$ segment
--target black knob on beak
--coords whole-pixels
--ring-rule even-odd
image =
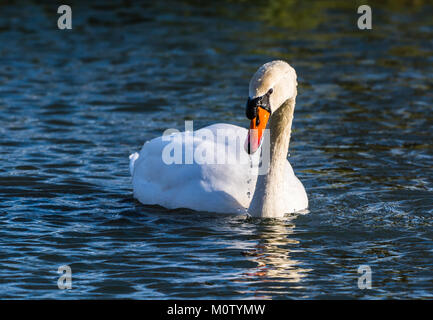
[[[247,118],[251,120],[255,118],[257,115],[257,108],[260,107],[266,110],[270,113],[273,111],[271,111],[270,102],[270,96],[273,92],[273,88],[270,88],[266,94],[262,96],[254,98],[255,99],[248,98],[248,99],[246,107],[246,114]]]
[[[258,107],[256,103],[256,99],[254,99],[248,98],[247,104],[246,107],[246,117],[250,120],[254,119],[257,115],[257,109]]]

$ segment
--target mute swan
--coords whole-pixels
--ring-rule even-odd
[[[130,155],[130,170],[132,177],[134,197],[144,204],[156,204],[170,209],[179,208],[189,208],[194,210],[224,213],[248,213],[252,216],[282,218],[284,214],[306,209],[308,205],[308,199],[304,187],[295,175],[287,158],[297,91],[296,72],[288,63],[278,60],[269,62],[260,67],[253,76],[249,85],[249,95],[246,114],[251,121],[250,130],[229,124],[216,124],[191,132],[180,132],[162,136],[145,143],[140,152]],[[224,153],[236,161],[204,161],[202,156],[207,152],[205,159],[214,159]],[[212,136],[230,137],[228,140],[246,142],[239,149],[239,143],[230,143],[225,139],[212,139]],[[270,164],[262,175],[260,171],[265,160]],[[264,156],[266,148],[269,154],[268,161]],[[269,122],[269,135],[265,129]],[[176,151],[178,154],[170,158]]]

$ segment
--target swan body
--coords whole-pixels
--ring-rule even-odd
[[[170,209],[179,208],[188,208],[199,211],[205,211],[223,213],[246,213],[252,198],[258,175],[258,166],[251,168],[249,156],[246,152],[239,152],[242,158],[238,161],[228,164],[207,163],[199,164],[165,164],[161,156],[164,149],[172,141],[164,141],[162,137],[158,137],[144,144],[140,153],[131,154],[131,174],[133,178],[134,195],[142,204],[157,204]],[[242,141],[246,140],[248,129],[229,124],[215,124],[193,132],[189,138],[185,132],[177,133],[183,138],[177,140],[179,144],[184,144],[186,139],[192,140],[194,151],[209,147],[204,145],[209,144],[215,148],[216,153],[236,154],[237,150],[233,144],[202,141],[200,133],[204,130],[209,130],[215,134],[219,133],[226,136],[233,133]],[[301,183],[294,174],[290,164],[286,159],[284,173],[286,183],[282,192],[286,195],[284,203],[286,204],[285,212],[294,212],[305,208],[305,192]],[[255,153],[252,163],[257,163],[259,154]]]
[[[282,217],[286,213],[302,210],[308,207],[308,199],[304,187],[295,174],[287,158],[296,94],[296,72],[284,61],[273,61],[261,67],[253,77],[250,83],[250,98],[259,97],[273,87],[273,92],[270,96],[271,115],[269,120],[270,134],[270,141],[264,143],[268,147],[270,155],[269,166],[264,173],[259,170],[263,160],[264,146],[259,146],[260,150],[245,150],[242,143],[251,140],[248,129],[229,124],[216,124],[191,132],[178,132],[156,138],[145,143],[140,152],[130,155],[130,170],[132,177],[134,197],[144,204],[156,204],[170,209],[181,208],[221,213],[249,213],[254,216],[267,217]],[[172,151],[180,152],[181,156],[174,160]],[[187,160],[187,150],[191,151],[193,159]],[[209,136],[218,137],[231,137],[228,139],[210,139]],[[258,122],[255,117],[251,125]]]

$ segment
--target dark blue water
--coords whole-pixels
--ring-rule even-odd
[[[433,176],[432,117],[433,79],[433,7],[426,1],[390,1],[373,7],[373,31],[357,30],[357,5],[346,1],[300,2],[296,1],[203,3],[199,1],[134,3],[130,1],[96,1],[91,4],[73,3],[73,30],[57,30],[57,4],[39,4],[35,1],[8,1],[0,9],[0,298],[239,298],[243,299],[330,298],[433,298]],[[289,216],[286,221],[262,220],[140,205],[132,196],[128,155],[139,150],[144,142],[161,134],[166,128],[183,128],[185,120],[193,120],[196,128],[222,121],[247,127],[244,111],[250,77],[259,66],[272,59],[285,59],[297,70],[299,87],[290,154],[291,165],[305,186],[310,200],[309,215]],[[58,290],[58,266],[69,265],[72,270],[72,290]],[[372,267],[372,289],[359,290],[357,268],[363,264]]]

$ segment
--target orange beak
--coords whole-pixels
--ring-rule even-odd
[[[269,112],[259,107],[257,110],[257,116],[251,120],[250,127],[245,147],[246,151],[250,154],[255,153],[260,147],[262,143],[264,131],[265,130],[270,116]]]

